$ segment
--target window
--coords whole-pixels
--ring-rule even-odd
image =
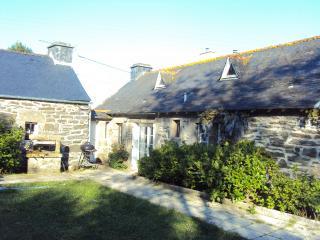
[[[197,133],[198,141],[199,143],[203,143],[208,144],[209,142],[209,133],[208,126],[205,125],[200,123],[197,123]]]
[[[110,122],[105,122],[105,127],[104,131],[105,129],[104,134],[105,139],[107,139],[108,133],[107,134],[108,128],[108,123]]]
[[[29,135],[32,134],[37,134],[38,130],[37,123],[35,122],[25,122],[25,139],[28,140],[29,140]]]
[[[166,87],[165,82],[164,82],[160,73],[159,71],[157,78],[156,84],[155,85],[154,90],[162,89]]]
[[[123,143],[122,135],[123,131],[123,124],[121,123],[117,123],[118,129],[118,143],[121,144]]]
[[[180,136],[180,120],[174,120],[173,123],[173,136],[177,138],[181,137]]]
[[[228,58],[221,77],[220,80],[228,80],[237,79],[238,77],[234,67],[230,61],[230,59]]]

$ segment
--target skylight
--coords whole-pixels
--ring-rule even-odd
[[[230,58],[228,58],[225,66],[221,77],[220,80],[227,80],[238,79],[237,73],[236,72],[232,64],[229,59]]]

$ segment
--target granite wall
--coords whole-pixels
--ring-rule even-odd
[[[113,144],[118,144],[120,139],[119,138],[119,125],[123,126],[122,127],[122,132],[121,143],[124,144],[128,152],[131,154],[132,146],[132,128],[134,124],[152,126],[155,134],[153,138],[154,146],[155,148],[159,147],[167,140],[174,140],[178,142],[184,142],[190,144],[197,141],[197,137],[196,124],[199,121],[198,118],[166,118],[144,119],[132,119],[126,118],[116,117],[109,121],[97,121],[96,124],[95,145],[97,150],[96,156],[103,161],[106,161],[111,150]],[[178,138],[175,137],[174,128],[174,120],[180,120],[180,137]]]
[[[309,173],[320,177],[320,133],[318,127],[311,124],[305,117],[299,116],[269,115],[261,116],[247,115],[236,115],[226,115],[219,120],[210,125],[211,129],[209,135],[211,143],[218,143],[226,138],[235,137],[255,141],[256,145],[264,147],[269,154],[278,162],[283,171],[291,172],[290,168],[295,164],[300,169]],[[102,126],[97,131],[99,136],[97,139],[98,156],[106,160],[108,154],[111,150],[112,144],[117,143],[119,138],[118,131],[118,124],[123,124],[123,142],[130,153],[132,146],[131,140],[132,124],[152,124],[154,131],[154,147],[157,148],[167,140],[173,140],[190,144],[198,141],[197,125],[201,120],[197,117],[184,117],[178,118],[160,117],[152,120],[142,119],[114,118],[108,123],[101,121],[97,122]],[[181,131],[179,139],[174,136],[173,124],[174,120],[180,120]],[[233,116],[236,121],[232,121]],[[227,137],[222,135],[228,135]]]
[[[283,169],[285,171],[294,165],[298,166],[298,168],[316,176],[320,177],[320,135],[319,128],[311,124],[309,120],[301,116],[253,116],[248,118],[248,127],[244,136],[246,138],[255,141],[256,145],[259,146],[265,147],[266,151],[276,160]]]
[[[53,135],[61,137],[61,143],[63,147],[68,146],[70,151],[68,157],[69,169],[73,169],[77,166],[81,151],[80,150],[80,145],[88,140],[89,130],[89,122],[90,106],[83,104],[76,104],[58,103],[39,101],[4,99],[0,99],[0,117],[3,115],[13,118],[18,126],[24,128],[26,122],[33,122],[37,123],[38,133],[36,134],[52,136]],[[49,169],[50,164],[48,166]]]

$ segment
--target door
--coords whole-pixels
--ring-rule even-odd
[[[138,166],[137,164],[139,157],[139,150],[140,132],[140,127],[138,124],[134,124],[132,130],[132,147],[131,162],[131,166],[132,170],[136,171],[138,170]]]
[[[97,148],[97,134],[98,126],[97,128],[98,122],[96,121],[91,120],[90,122],[89,131],[89,142]],[[94,162],[95,160],[95,152],[92,152],[94,153],[90,155],[90,161]]]
[[[139,156],[140,158],[151,155],[150,154],[150,150],[154,149],[153,148],[153,126],[151,125],[142,125],[140,128],[140,134],[139,151],[140,151]]]

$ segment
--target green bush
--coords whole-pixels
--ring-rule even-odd
[[[275,172],[272,178],[272,186],[268,190],[266,194],[266,200],[264,206],[282,211],[290,212],[299,215],[304,216],[308,216],[314,218],[320,218],[320,181],[312,177],[304,175],[299,175],[294,178],[290,178],[284,174],[280,172]]]
[[[295,178],[291,178],[282,173],[274,160],[267,155],[262,148],[255,147],[253,142],[245,141],[241,141],[235,144],[225,144],[218,146],[199,144],[188,145],[182,144],[180,147],[176,142],[168,141],[160,148],[156,149],[151,152],[150,157],[145,157],[139,161],[139,174],[155,181],[160,181],[206,192],[210,194],[212,200],[221,201],[225,198],[250,202],[270,208],[315,218],[320,215],[320,181],[304,175],[296,175]]]
[[[125,149],[124,145],[118,144],[114,144],[112,147],[112,152],[109,153],[108,158],[108,163],[110,167],[117,169],[126,169],[127,167],[128,166],[124,163],[128,160],[129,154]]]
[[[22,159],[22,155],[20,147],[20,144],[23,138],[23,130],[17,127],[15,127],[11,121],[1,119],[0,122],[0,173],[8,173],[17,172],[21,166]]]
[[[222,189],[225,193],[226,197],[230,198],[233,200],[245,200],[263,204],[264,200],[260,197],[268,188],[268,173],[277,169],[277,166],[273,160],[264,154],[264,151],[260,148],[255,147],[253,142],[242,141],[234,145],[225,144],[222,148],[224,153],[224,165],[222,169],[224,184]]]

